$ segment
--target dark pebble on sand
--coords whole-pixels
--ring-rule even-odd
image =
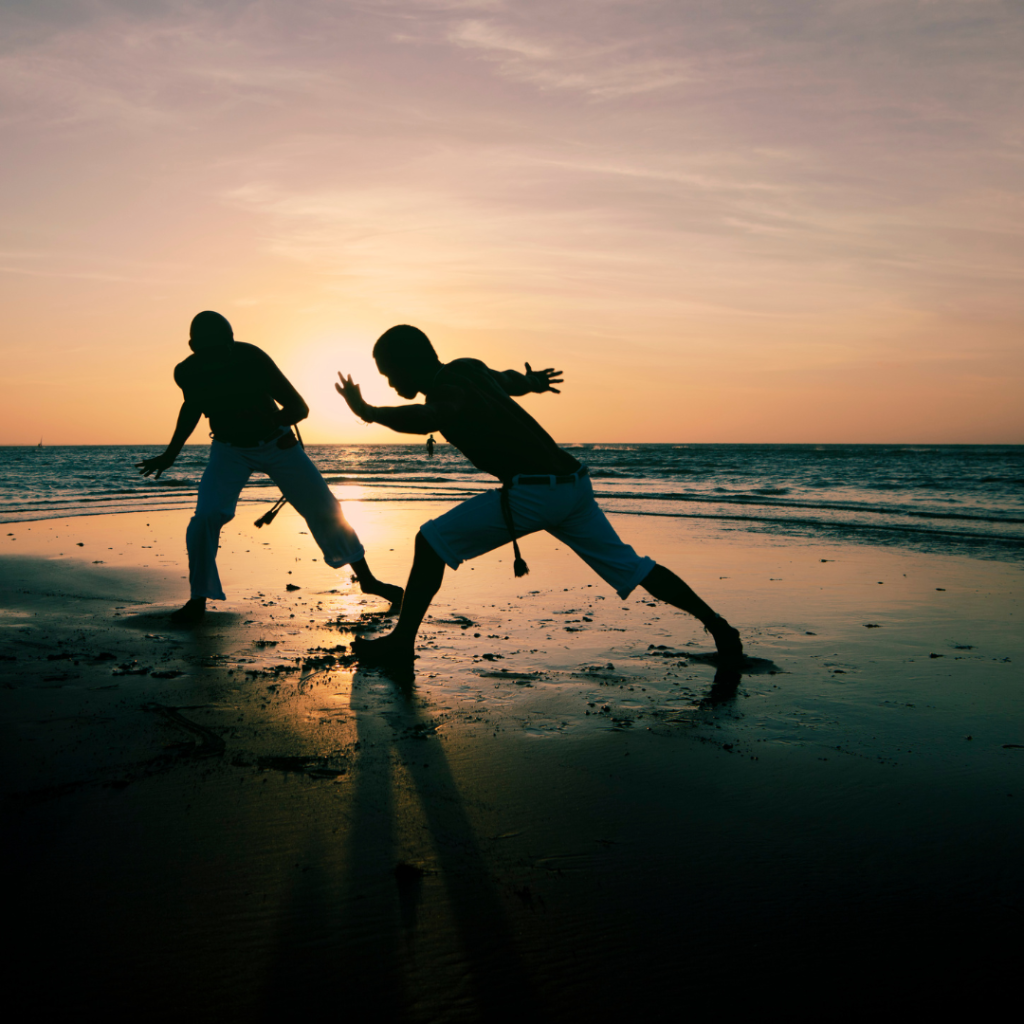
[[[321,656],[308,657],[302,661],[303,670],[314,669],[321,669],[330,668],[338,664],[338,659],[333,655],[328,654]]]
[[[139,666],[137,661],[133,661],[119,665],[114,668],[112,672],[113,676],[126,676],[131,675],[144,676],[150,674],[151,667],[147,666]]]
[[[286,584],[286,591],[296,591],[302,588],[301,587],[291,583]]]

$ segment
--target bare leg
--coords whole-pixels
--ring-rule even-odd
[[[414,651],[415,639],[424,616],[443,579],[445,563],[436,553],[422,534],[416,535],[414,559],[407,585],[398,623],[390,634],[372,641],[358,638],[353,642],[353,650],[363,660],[373,663],[396,662],[410,664],[415,656]]]
[[[390,607],[385,614],[390,615],[398,613],[403,603],[403,589],[399,586],[381,582],[375,577],[364,558],[351,564],[362,592],[382,597],[390,602]]]
[[[656,598],[690,613],[702,623],[714,639],[721,660],[732,665],[741,664],[743,659],[742,643],[738,631],[708,605],[679,577],[661,565],[656,565],[640,584]]]

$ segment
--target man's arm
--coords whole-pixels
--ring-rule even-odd
[[[143,460],[135,465],[145,478],[155,473],[155,478],[159,479],[163,471],[167,469],[174,463],[181,449],[198,424],[202,414],[201,408],[186,401],[181,405],[172,439],[163,453],[157,456]]]
[[[440,404],[432,403],[387,407],[372,406],[362,398],[359,385],[354,383],[351,377],[345,377],[339,373],[341,384],[335,384],[336,391],[342,395],[352,412],[365,422],[382,424],[397,432],[420,434],[427,434],[440,430],[441,422],[446,413],[455,410],[446,408],[448,403]]]
[[[560,394],[559,390],[551,385],[563,383],[562,371],[550,368],[537,371],[532,370],[529,363],[525,363],[526,373],[522,374],[515,370],[497,371],[491,371],[501,384],[505,391],[512,396],[519,396],[531,393],[542,393],[548,391]]]
[[[269,378],[269,391],[273,399],[282,407],[274,416],[275,423],[280,426],[291,426],[306,418],[310,412],[308,406],[291,383],[276,365],[271,358],[261,351],[260,354],[266,359]]]

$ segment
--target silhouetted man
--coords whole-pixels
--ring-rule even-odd
[[[218,313],[205,310],[192,320],[189,345],[195,353],[176,366],[173,376],[185,395],[174,434],[165,452],[136,464],[143,476],[159,475],[172,465],[203,414],[208,417],[213,437],[210,457],[199,486],[196,510],[186,531],[191,597],[171,618],[180,625],[197,622],[204,616],[207,599],[225,600],[216,564],[220,531],[234,516],[239,494],[254,471],[268,475],[305,520],[328,565],[336,569],[350,563],[363,592],[385,597],[396,611],[402,596],[402,588],[377,581],[366,562],[362,545],[341,511],[340,505],[290,428],[308,415],[308,406],[266,353],[253,345],[235,341],[230,323]]]
[[[365,402],[350,375],[335,386],[355,414],[365,421],[380,423],[400,432],[422,434],[438,431],[479,469],[498,477],[503,488],[474,496],[421,527],[415,541],[415,555],[398,624],[390,634],[374,641],[357,639],[352,646],[362,661],[408,671],[413,663],[415,638],[428,606],[441,585],[445,564],[455,569],[464,561],[481,555],[513,539],[516,576],[527,572],[514,539],[544,529],[571,548],[625,599],[638,584],[656,597],[695,616],[713,636],[722,667],[738,668],[742,663],[742,646],[738,631],[695,594],[682,579],[621,541],[594,499],[587,469],[563,449],[510,397],[556,390],[560,372],[552,369],[496,372],[478,360],[465,358],[442,364],[425,334],[411,326],[395,326],[382,335],[372,351],[378,368],[401,398],[414,399],[422,392],[426,403],[393,407],[375,407]]]

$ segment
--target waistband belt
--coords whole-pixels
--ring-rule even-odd
[[[277,440],[285,435],[285,433],[290,433],[290,429],[285,427],[279,427],[272,432],[250,443],[241,443],[223,438],[214,437],[213,439],[219,441],[232,447],[247,449],[258,448]]]
[[[529,485],[540,485],[551,486],[562,484],[574,483],[578,480],[588,476],[588,466],[581,466],[580,469],[571,474],[561,475],[518,475],[512,478],[510,486]]]

